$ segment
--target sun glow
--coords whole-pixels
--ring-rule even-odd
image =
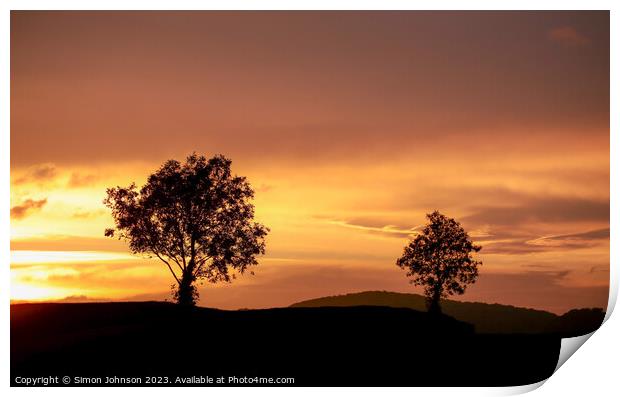
[[[61,288],[54,288],[52,287],[29,284],[17,281],[12,281],[11,286],[11,300],[26,300],[31,301],[61,299],[76,292]]]
[[[15,250],[11,252],[11,264],[30,264],[53,263],[66,263],[89,262],[93,262],[127,260],[134,260],[138,258],[129,254],[121,253],[97,251],[45,251]]]

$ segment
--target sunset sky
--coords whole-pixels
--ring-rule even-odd
[[[114,224],[102,201],[107,187],[142,182],[168,158],[183,159],[193,151],[209,156],[220,153],[232,159],[233,172],[247,176],[254,189],[257,220],[268,226],[267,251],[253,275],[245,275],[230,284],[202,285],[200,305],[230,309],[284,306],[303,299],[367,290],[418,292],[395,264],[408,240],[425,221],[425,213],[438,210],[460,221],[476,242],[482,244],[480,280],[458,299],[527,306],[561,313],[576,307],[607,307],[609,275],[609,12],[12,12],[11,23],[11,297],[16,300],[121,300],[170,299],[171,275],[162,263],[131,255],[124,243],[103,237],[104,229]]]

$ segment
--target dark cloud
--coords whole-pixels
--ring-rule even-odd
[[[591,247],[609,236],[609,228],[599,229],[578,233],[549,236],[542,236],[538,230],[532,230],[532,224],[542,223],[547,224],[582,223],[604,223],[609,221],[609,201],[566,197],[540,197],[503,188],[482,188],[477,191],[471,188],[464,188],[467,197],[487,197],[491,200],[504,204],[504,206],[491,205],[474,207],[471,214],[458,219],[476,242],[483,245],[485,253],[518,255],[552,250],[584,248]],[[405,223],[399,218],[387,216],[375,217],[369,216],[344,219],[331,218],[327,216],[319,216],[315,218],[325,220],[334,224],[368,233],[399,238],[405,238],[415,235],[417,230],[426,220],[422,218],[418,219],[421,224]],[[457,189],[447,189],[442,197],[462,197],[464,193]],[[429,204],[428,208],[435,208]]]
[[[581,46],[585,45],[590,44],[590,39],[589,39],[580,33],[574,28],[569,26],[565,26],[552,29],[548,33],[548,38],[553,41],[561,44],[567,46]]]
[[[57,170],[54,164],[48,163],[43,164],[39,164],[28,168],[24,175],[16,179],[14,183],[18,185],[30,182],[34,182],[43,183],[48,182],[54,179],[57,174]]]
[[[551,240],[567,241],[594,240],[604,240],[609,239],[610,233],[610,228],[605,228],[603,229],[594,230],[581,233],[569,234],[547,237],[544,239]]]
[[[498,186],[471,186],[455,184],[434,184],[423,188],[425,194],[420,194],[420,187],[415,187],[393,197],[390,201],[390,208],[395,208],[401,210],[406,210],[419,209],[411,206],[413,205],[425,209],[425,213],[431,213],[434,209],[448,213],[450,208],[459,207],[466,203],[468,207],[482,207],[490,203],[501,203],[505,206],[516,206],[535,198],[525,192]],[[456,219],[463,222],[467,219]]]
[[[506,188],[497,183],[498,186],[460,186],[456,184],[442,184],[413,188],[408,188],[404,191],[395,191],[394,196],[385,203],[373,206],[361,206],[366,210],[385,212],[389,210],[404,212],[423,210],[427,213],[435,209],[452,217],[455,212],[466,213],[455,217],[460,222],[467,229],[478,229],[484,226],[490,226],[493,230],[492,235],[516,233],[513,226],[535,222],[553,223],[568,222],[609,222],[609,199],[604,196],[596,199],[556,195],[549,195],[530,193],[526,191]],[[424,223],[426,219],[418,214],[412,222]],[[598,176],[588,174],[583,180],[597,178],[598,185]],[[602,182],[599,186],[608,185],[608,179],[602,178]],[[547,178],[546,173],[543,178]]]
[[[605,228],[579,233],[558,235],[541,237],[528,242],[530,245],[553,248],[554,249],[562,248],[567,249],[586,248],[596,246],[602,242],[600,241],[609,240],[609,228]]]
[[[482,241],[485,253],[500,254],[523,254],[546,251],[568,250],[593,247],[599,244],[603,241],[609,239],[609,228],[578,233],[551,236],[535,237],[531,236],[527,238],[520,237],[497,241],[491,241],[486,244]],[[494,238],[491,235],[490,239]]]
[[[10,212],[11,218],[18,220],[24,218],[28,215],[35,211],[39,210],[47,203],[47,199],[37,200],[27,199],[20,204],[12,207]]]
[[[594,222],[603,223],[609,221],[609,201],[566,197],[539,197],[501,188],[492,189],[482,188],[477,194],[470,188],[465,188],[468,197],[477,197],[489,195],[491,199],[501,197],[496,201],[509,205],[503,206],[478,206],[473,209],[472,214],[459,219],[475,241],[483,245],[485,253],[504,254],[525,254],[550,250],[584,248],[590,247],[609,236],[609,228],[593,230],[579,233],[550,236],[541,236],[539,231],[532,230],[531,225],[537,223],[556,224],[580,222],[587,223]],[[420,224],[406,223],[395,217],[356,217],[342,220],[318,215],[317,218],[345,227],[368,233],[399,238],[405,238],[415,235],[417,230],[426,220],[419,218]],[[452,192],[454,197],[460,196]]]
[[[590,221],[609,221],[610,208],[608,200],[593,200],[567,197],[547,198],[539,198],[531,197],[524,204],[513,206],[491,206],[475,208],[473,214],[465,217],[463,221],[479,225],[515,225],[538,222],[552,223]]]
[[[525,254],[551,250],[585,248],[595,245],[601,240],[609,237],[609,228],[600,229],[570,234],[561,234],[549,236],[541,236],[539,231],[531,228],[533,224],[544,224],[551,225],[555,224],[578,223],[588,224],[595,223],[608,223],[610,211],[609,200],[597,200],[568,197],[539,197],[516,192],[512,195],[510,191],[501,189],[496,192],[502,198],[497,200],[501,205],[478,206],[473,208],[471,214],[462,218],[464,226],[468,229],[485,228],[487,234],[474,239],[484,245],[484,253],[513,254]]]

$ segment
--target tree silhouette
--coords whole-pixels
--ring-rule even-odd
[[[265,237],[270,229],[254,221],[253,190],[245,177],[233,176],[230,167],[232,161],[221,155],[208,159],[194,153],[183,163],[169,159],[154,173],[148,177],[147,183],[138,190],[134,182],[127,187],[108,188],[104,203],[112,212],[116,228],[106,230],[104,235],[128,241],[131,252],[135,254],[141,253],[158,258],[168,267],[176,282],[174,296],[179,304],[193,306],[199,296],[194,281],[204,279],[214,283],[220,281],[230,282],[235,276],[234,271],[242,274],[250,267],[258,264],[255,256],[265,253]]]
[[[407,276],[411,278],[410,283],[424,287],[429,313],[441,313],[440,299],[455,294],[464,294],[467,284],[475,282],[478,276],[478,266],[483,263],[473,259],[472,252],[479,252],[481,247],[473,244],[468,235],[458,222],[436,211],[427,215],[428,221],[423,230],[405,248],[402,257],[397,260],[396,265],[407,270]]]

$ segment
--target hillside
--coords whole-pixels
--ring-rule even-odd
[[[533,383],[550,376],[557,362],[561,340],[554,336],[528,335],[475,335],[470,325],[446,316],[436,317],[412,309],[369,306],[319,308],[288,308],[229,311],[201,308],[190,309],[159,302],[132,302],[128,303],[95,303],[19,304],[11,305],[11,376],[14,387],[16,377],[57,376],[106,377],[167,377],[170,382],[162,386],[196,386],[176,383],[176,377],[226,377],[225,385],[244,386],[249,384],[229,383],[229,377],[294,378],[294,386],[500,386]]]
[[[603,321],[604,313],[601,309],[582,309],[570,311],[561,317],[549,312],[506,305],[474,302],[462,302],[450,300],[442,300],[442,307],[443,313],[454,318],[474,325],[477,333],[517,333],[534,334],[555,332],[565,336],[576,336],[585,334],[596,330]],[[420,311],[426,311],[425,297],[421,295],[381,291],[368,291],[364,292],[318,298],[295,303],[289,307],[338,307],[363,305],[408,308]]]

